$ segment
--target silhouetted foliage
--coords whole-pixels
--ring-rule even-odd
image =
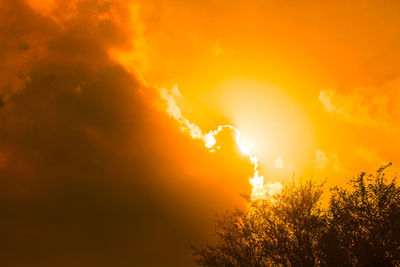
[[[368,175],[362,173],[351,181],[352,190],[334,187],[328,213],[329,215],[329,228],[336,236],[338,243],[346,258],[349,264],[355,266],[389,266],[400,265],[400,187],[396,185],[396,180],[387,181],[384,170],[392,164],[379,169],[375,175]]]
[[[218,220],[216,226],[217,242],[198,249],[193,247],[195,260],[199,265],[208,266],[400,266],[400,188],[394,179],[387,181],[384,171],[391,163],[371,175],[363,173],[350,181],[351,189],[336,187],[331,190],[332,194],[327,210],[321,209],[321,196],[323,192],[323,184],[317,184],[312,181],[298,184],[292,183],[286,186],[280,194],[268,199],[253,201],[247,197],[248,206],[246,210],[236,210],[227,214]]]

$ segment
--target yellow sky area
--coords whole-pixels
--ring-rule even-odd
[[[214,94],[210,97],[217,100],[214,106],[218,106],[226,117],[230,119],[231,123],[240,129],[244,138],[250,145],[251,149],[259,158],[264,171],[268,173],[274,169],[286,169],[291,172],[297,169],[302,168],[312,161],[314,155],[315,139],[313,125],[304,109],[295,99],[280,88],[260,80],[240,78],[236,78],[223,83],[214,90]],[[277,159],[281,157],[280,164],[277,165]]]

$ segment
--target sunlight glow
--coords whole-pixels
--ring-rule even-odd
[[[178,89],[177,85],[175,85],[170,92],[166,88],[160,91],[162,98],[167,102],[167,113],[180,123],[183,131],[188,130],[192,138],[197,139],[202,139],[205,146],[212,152],[216,152],[213,148],[216,143],[216,136],[225,128],[232,130],[235,134],[235,142],[242,154],[248,157],[253,167],[254,175],[248,180],[252,186],[252,199],[261,199],[280,192],[283,186],[279,182],[275,183],[264,183],[264,177],[259,174],[259,167],[258,158],[253,154],[249,144],[246,140],[242,138],[241,133],[238,129],[230,125],[221,125],[216,128],[218,129],[213,130],[206,134],[203,134],[201,128],[187,119],[182,115],[181,111],[176,102],[174,97],[180,97],[181,95]]]

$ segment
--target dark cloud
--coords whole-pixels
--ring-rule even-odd
[[[13,77],[0,87],[7,99],[0,100],[0,237],[0,257],[3,266],[187,266],[192,264],[188,247],[202,232],[192,233],[193,229],[204,229],[203,202],[208,196],[195,196],[202,187],[185,178],[177,181],[175,177],[179,175],[172,166],[176,160],[168,154],[168,150],[175,149],[181,157],[185,157],[185,147],[192,146],[186,139],[177,143],[178,147],[172,146],[168,136],[177,134],[175,126],[163,123],[167,117],[151,106],[153,92],[151,88],[146,88],[124,69],[108,57],[108,48],[123,45],[130,37],[125,35],[112,20],[99,20],[90,15],[90,10],[96,10],[101,1],[78,1],[76,14],[59,25],[51,19],[37,13],[21,0],[0,2],[1,41],[0,54],[0,77]],[[167,191],[180,183],[185,189]],[[9,62],[13,68],[7,70],[5,62]],[[183,200],[193,201],[189,205],[182,204]]]

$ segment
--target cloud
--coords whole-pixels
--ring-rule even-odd
[[[167,108],[166,112],[181,124],[182,130],[189,130],[191,137],[197,139],[204,139],[207,143],[207,135],[203,135],[202,131],[199,126],[191,122],[186,118],[182,114],[180,109],[177,105],[174,97],[180,97],[181,95],[176,84],[171,90],[170,94],[167,89],[163,88],[160,92],[162,97],[167,103]],[[212,144],[209,148],[215,144],[215,140],[213,136],[210,136]]]
[[[274,162],[275,164],[274,163],[275,168],[280,169],[284,168],[284,161],[282,156],[278,156],[280,157],[276,158]]]
[[[121,1],[83,0],[71,2],[71,8],[64,9],[65,1],[15,1],[0,1],[0,96],[0,205],[2,212],[0,223],[0,257],[4,266],[125,266],[130,265],[175,266],[178,260],[188,266],[193,264],[187,246],[203,232],[204,226],[201,222],[208,210],[204,203],[211,193],[198,196],[199,186],[194,185],[175,166],[179,155],[187,158],[186,150],[197,151],[189,144],[182,142],[170,142],[179,134],[164,114],[153,108],[153,89],[145,85],[110,56],[109,50],[130,47],[134,28],[129,14],[130,8]],[[195,213],[192,205],[198,206]]]
[[[316,168],[319,169],[326,168],[329,162],[329,161],[326,156],[324,152],[320,150],[316,150],[314,162]]]
[[[363,87],[354,89],[345,94],[340,93],[336,90],[331,89],[320,91],[318,99],[323,105],[326,111],[334,115],[340,120],[360,125],[378,127],[383,127],[388,128],[393,120],[398,119],[400,114],[400,107],[397,100],[399,99],[398,94],[400,87],[400,79],[385,84],[378,88],[370,87]]]
[[[334,171],[338,171],[339,169],[339,163],[337,154],[334,153],[327,155],[326,154],[324,151],[320,150],[316,150],[315,152],[314,165],[317,170],[320,170],[328,168],[333,168]]]
[[[181,95],[178,89],[177,85],[175,85],[170,92],[165,88],[160,90],[161,97],[165,100],[167,105],[166,112],[177,121],[178,121],[183,131],[189,130],[191,137],[195,139],[202,139],[206,148],[210,148],[210,152],[215,152],[214,146],[217,142],[216,138],[224,129],[228,129],[235,133],[235,143],[243,155],[247,156],[253,167],[254,172],[249,181],[252,186],[252,198],[257,199],[266,197],[270,194],[274,194],[280,191],[279,190],[274,183],[272,186],[270,182],[264,183],[264,177],[259,175],[259,164],[258,159],[252,152],[246,141],[242,138],[240,130],[231,125],[219,125],[216,129],[212,130],[205,134],[204,134],[199,126],[191,122],[182,115],[180,108],[176,105],[175,97],[180,97]],[[283,162],[281,158],[282,164],[281,162],[283,168]]]

